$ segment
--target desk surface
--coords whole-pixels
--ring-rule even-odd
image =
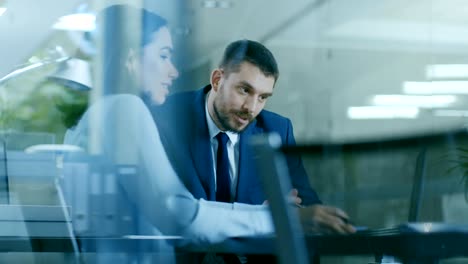
[[[455,226],[451,225],[427,223],[428,224],[413,224],[403,225],[396,228],[362,232],[351,235],[308,235],[305,237],[308,249],[316,254],[323,255],[375,255],[379,254],[396,256],[402,259],[441,259],[446,258],[468,256],[468,226]],[[271,254],[275,252],[275,239],[272,235],[268,237],[252,237],[236,238],[230,239],[224,242],[206,247],[190,247],[189,250],[259,254]]]
[[[351,235],[306,235],[307,246],[311,252],[321,255],[359,255],[380,254],[397,256],[402,259],[438,259],[454,257],[468,256],[468,229],[462,229],[453,228],[449,229],[426,232],[403,232],[363,233]],[[232,238],[220,243],[201,246],[189,246],[181,247],[180,250],[194,252],[214,252],[256,254],[276,254],[275,236],[265,236],[263,237],[246,237]],[[103,242],[111,243],[113,247],[105,247],[111,251],[120,252],[147,251],[156,252],[161,249],[160,243],[182,243],[187,241],[179,237],[157,237],[134,236],[121,238],[101,238],[77,237],[80,244],[87,243],[86,252],[96,252],[95,244]],[[60,237],[0,237],[0,251],[32,252],[72,252],[73,248],[70,242],[70,238]]]

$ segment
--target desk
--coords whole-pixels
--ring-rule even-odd
[[[399,232],[380,234],[326,235],[310,235],[306,236],[307,247],[321,256],[356,255],[377,255],[381,254],[395,256],[401,259],[406,263],[436,263],[440,259],[455,257],[468,257],[468,231],[464,229],[453,229],[439,230],[432,232]],[[232,238],[220,243],[201,246],[186,246],[178,249],[184,252],[209,252],[255,254],[262,254],[269,255],[277,253],[274,236],[266,236],[262,237],[246,237]],[[19,252],[73,252],[73,248],[70,242],[70,238],[60,237],[1,237],[0,242],[0,251]],[[107,242],[114,245],[107,250],[114,252],[158,252],[158,241],[173,243],[187,242],[182,238],[174,237],[161,237],[157,239],[150,237],[136,237],[107,238],[75,237],[80,243],[86,242],[90,246],[84,252],[96,252],[92,245],[98,242]],[[25,247],[25,242],[31,246]]]
[[[411,228],[417,229],[408,229],[408,224],[393,230],[389,229],[377,232],[367,232],[350,235],[309,235],[305,236],[307,247],[310,251],[322,256],[377,255],[389,255],[397,257],[406,263],[436,263],[441,259],[457,257],[468,257],[468,226],[455,226],[440,224],[431,224],[433,229],[427,230],[417,230],[425,227],[424,224],[411,224]],[[224,242],[206,247],[189,247],[188,250],[204,252],[205,251],[237,253],[256,254],[274,254],[275,250],[275,241],[273,236],[252,238],[251,237],[237,238],[230,239]]]
[[[409,261],[421,260],[421,263],[431,263],[441,259],[455,257],[468,256],[468,234],[464,233],[443,233],[439,234],[403,234],[399,235],[367,236],[356,235],[348,236],[325,236],[318,239],[308,238],[308,247],[315,248],[318,255],[358,255],[362,254],[389,255],[395,256],[402,260]]]

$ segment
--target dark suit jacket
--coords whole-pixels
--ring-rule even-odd
[[[197,199],[215,200],[215,186],[209,134],[205,114],[205,96],[212,87],[209,85],[200,90],[180,93],[170,96],[165,104],[157,110],[152,106],[153,113],[159,128],[161,137],[167,153],[177,172],[188,189]],[[265,200],[260,181],[257,175],[257,171],[252,151],[248,145],[250,136],[262,133],[276,132],[281,136],[283,144],[288,145],[295,144],[292,126],[290,120],[277,114],[263,110],[251,124],[240,134],[239,149],[238,181],[236,193],[236,202],[252,204],[262,204]],[[308,178],[300,158],[291,157],[287,159],[293,187],[298,189],[299,195],[303,200],[303,204],[309,204],[320,203],[318,196],[309,184]]]

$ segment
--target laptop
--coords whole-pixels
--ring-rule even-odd
[[[426,147],[422,147],[417,156],[416,161],[413,179],[412,192],[411,190],[408,217],[408,222],[393,227],[369,228],[362,226],[358,226],[357,229],[358,234],[375,235],[387,235],[414,232],[427,232],[437,230],[444,230],[442,223],[419,223],[420,219],[420,211],[425,180],[426,168],[426,157],[427,149]]]
[[[318,145],[313,148],[309,146],[297,146],[290,148],[281,147],[281,140],[278,135],[266,135],[253,139],[252,145],[257,156],[256,161],[258,165],[259,173],[266,196],[269,201],[276,232],[274,239],[279,256],[284,263],[308,263],[309,256],[320,257],[312,250],[319,250],[327,247],[335,249],[334,254],[342,254],[340,247],[344,247],[346,255],[353,251],[349,247],[357,241],[368,243],[370,237],[399,235],[414,234],[426,238],[426,234],[434,234],[438,237],[461,233],[468,234],[468,225],[453,225],[441,223],[421,222],[419,217],[426,173],[426,147],[421,148],[421,144],[415,144],[419,150],[416,160],[416,164],[413,177],[413,184],[411,192],[407,222],[392,227],[374,228],[358,227],[358,232],[353,235],[340,237],[332,236],[320,242],[318,249],[313,247],[306,248],[305,241],[310,242],[306,236],[296,229],[301,226],[296,214],[291,212],[293,207],[288,204],[287,197],[291,189],[291,185],[284,155],[288,153],[299,154],[319,149],[322,158],[324,150]],[[373,251],[376,263],[399,263],[398,259],[392,256],[383,254],[378,251]],[[436,259],[447,255],[444,244],[434,244],[433,247],[438,254],[431,257]],[[424,248],[417,247],[409,247],[410,243],[401,245],[406,249],[420,256],[427,256]],[[380,149],[380,144],[370,143],[359,149],[372,150]],[[399,142],[400,146],[407,148],[407,142]],[[363,249],[357,247],[356,252],[363,253]],[[343,147],[338,147],[334,149],[341,152]],[[311,240],[315,242],[317,237],[313,235]],[[371,248],[365,247],[367,251],[371,254]],[[395,248],[385,248],[392,252]],[[389,147],[395,147],[392,141]],[[338,246],[337,242],[344,242]],[[289,261],[294,257],[294,262]],[[457,252],[463,249],[459,247]]]
[[[317,154],[318,152],[321,158],[325,154],[332,155],[336,152],[353,150],[364,151],[374,151],[382,149],[407,148],[410,144],[412,151],[418,150],[415,161],[415,168],[413,173],[411,194],[408,198],[409,202],[408,218],[403,222],[395,226],[374,228],[369,228],[355,223],[359,235],[381,235],[398,234],[412,232],[435,232],[468,231],[468,226],[439,223],[432,223],[420,222],[420,213],[426,178],[427,156],[427,144],[420,144],[425,141],[429,142],[434,141],[430,138],[421,140],[420,138],[405,140],[360,143],[345,145],[328,145],[324,147],[323,145],[308,145],[288,147],[282,147],[280,138],[274,135],[265,135],[254,139],[252,143],[254,149],[259,155],[257,162],[259,169],[260,176],[263,180],[264,187],[266,190],[266,194],[269,200],[268,192],[273,196],[286,197],[289,192],[291,185],[286,165],[283,156],[291,154],[298,155],[312,153]],[[283,218],[287,215],[284,207],[278,217]],[[283,226],[286,221],[296,220],[290,219],[283,219]],[[280,178],[280,181],[273,181],[272,178]],[[285,186],[273,186],[276,184],[282,184]],[[291,231],[294,225],[289,223]]]

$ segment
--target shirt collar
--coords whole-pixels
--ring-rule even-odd
[[[234,145],[238,141],[239,135],[238,133],[230,131],[221,131],[216,125],[210,115],[208,109],[208,97],[209,93],[207,93],[205,100],[205,115],[208,126],[208,128],[210,139],[212,139],[217,136],[218,132],[225,132],[229,138],[231,143]]]

